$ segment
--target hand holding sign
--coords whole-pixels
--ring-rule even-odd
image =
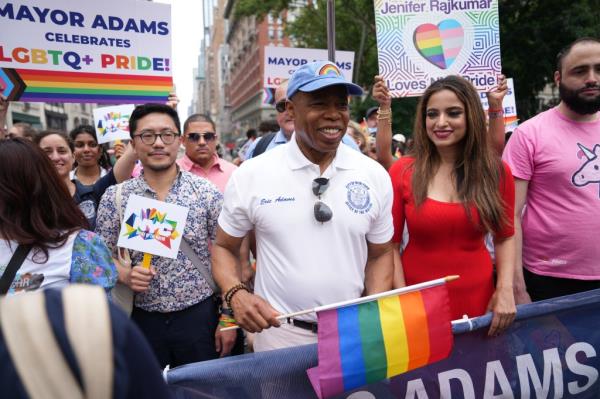
[[[123,105],[97,108],[93,110],[97,139],[98,143],[101,144],[113,141],[120,142],[120,140],[130,140],[129,123],[128,125],[129,118],[135,107],[134,105],[130,104],[128,105]]]
[[[141,265],[134,266],[130,275],[130,286],[133,290],[144,291],[156,272],[150,266],[152,255],[176,259],[186,223],[188,208],[135,195],[130,195],[122,223],[117,245],[144,253],[144,259]]]

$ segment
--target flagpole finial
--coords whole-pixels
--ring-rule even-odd
[[[445,278],[446,282],[450,282],[458,279],[461,277],[458,275],[449,275],[451,276],[446,276]]]

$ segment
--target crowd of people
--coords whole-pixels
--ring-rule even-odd
[[[519,125],[505,147],[502,101],[507,89],[503,75],[488,96],[489,110],[485,113],[476,89],[462,77],[449,76],[432,83],[419,100],[410,147],[406,152],[407,136],[392,134],[392,100],[383,78],[375,76],[372,96],[379,105],[365,114],[366,128],[350,120],[349,96],[363,95],[363,89],[345,79],[333,62],[321,61],[303,65],[275,91],[278,131],[258,137],[249,135],[238,166],[218,156],[219,133],[209,115],[193,114],[181,126],[175,103],[137,105],[129,121],[130,143],[116,146],[117,161],[112,167],[91,126],[79,126],[69,134],[51,129],[37,133],[25,126],[12,126],[0,142],[0,233],[1,295],[82,283],[98,285],[127,311],[150,345],[161,367],[171,367],[245,352],[242,330],[220,330],[233,325],[241,326],[254,352],[317,342],[318,325],[314,313],[282,320],[278,316],[455,274],[461,278],[449,284],[451,314],[455,319],[493,313],[489,335],[499,335],[512,324],[519,304],[600,288],[600,251],[592,238],[599,229],[600,83],[600,39],[582,38],[566,46],[558,55],[554,81],[560,91],[560,104]],[[125,208],[132,194],[187,207],[189,211],[177,259],[154,256],[149,268],[143,266],[143,253],[116,246]],[[118,286],[132,292],[128,302],[116,293]],[[485,241],[493,242],[493,258]]]

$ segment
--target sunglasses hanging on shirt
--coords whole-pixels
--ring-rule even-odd
[[[312,185],[312,190],[315,196],[319,197],[318,198],[314,205],[314,216],[317,221],[323,223],[331,220],[333,215],[330,207],[321,201],[321,197],[329,187],[329,179],[321,177],[313,180]]]

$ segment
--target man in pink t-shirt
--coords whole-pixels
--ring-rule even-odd
[[[515,293],[518,304],[600,288],[600,246],[597,239],[600,227],[600,39],[584,38],[573,42],[559,53],[557,67],[554,78],[559,89],[561,101],[559,105],[532,118],[517,128],[505,148],[503,158],[509,165],[515,178],[516,199],[515,203],[517,250],[517,273],[515,277]]]
[[[210,181],[218,187],[219,191],[224,192],[227,181],[237,166],[219,157],[216,150],[218,138],[214,123],[209,116],[201,114],[193,114],[184,122],[183,143],[185,150],[185,155],[176,162],[182,169],[201,177],[205,178]]]

